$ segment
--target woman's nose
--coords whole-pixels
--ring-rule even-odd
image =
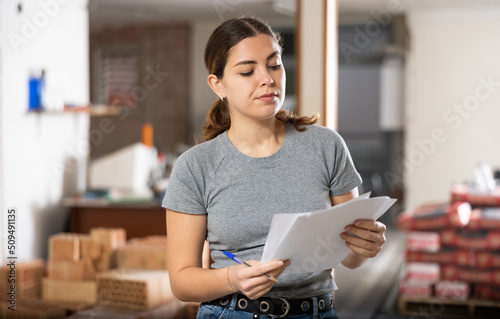
[[[261,77],[261,85],[271,85],[275,82],[274,81],[272,77],[267,70],[265,70],[263,71]]]

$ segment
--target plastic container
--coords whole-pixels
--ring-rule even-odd
[[[38,76],[31,74],[29,78],[29,102],[28,111],[38,111],[43,109],[42,96],[43,89],[44,85],[44,71],[42,70],[41,74]]]

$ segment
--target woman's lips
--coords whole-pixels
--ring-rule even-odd
[[[270,94],[265,94],[261,96],[258,98],[257,99],[264,102],[268,102],[272,101],[276,98],[276,94],[272,93]]]

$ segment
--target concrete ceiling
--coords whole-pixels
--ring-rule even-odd
[[[294,13],[296,0],[138,0],[89,0],[89,18],[91,31],[99,29],[105,26],[114,26],[124,24],[172,23],[187,23],[199,20],[212,20],[216,19],[223,20],[231,17],[243,15],[256,15],[274,23],[294,25]],[[398,5],[405,10],[432,8],[447,8],[497,6],[498,7],[500,0],[326,0],[332,3],[338,2],[339,22],[343,23],[367,21],[373,18],[373,11],[388,10],[391,6]]]
[[[140,0],[89,0],[89,21],[91,31],[107,26],[115,26],[123,24],[173,23],[184,23],[199,20],[223,20],[231,17],[245,15],[256,15],[268,20],[278,20],[283,24],[293,24],[295,0]]]

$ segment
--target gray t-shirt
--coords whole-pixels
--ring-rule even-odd
[[[209,141],[197,145],[182,154],[175,163],[162,206],[174,211],[192,214],[207,214],[207,239],[210,243],[211,255],[214,262],[210,268],[223,268],[235,263],[223,254],[224,250],[233,253],[243,260],[260,260],[273,214],[279,213],[308,212],[326,208],[331,206],[330,196],[338,196],[348,192],[361,184],[361,179],[354,166],[348,150],[342,138],[333,130],[316,125],[306,126],[307,130],[303,132],[296,131],[292,124],[287,124],[285,138],[279,150],[271,156],[260,158],[250,157],[237,150],[230,141],[226,132]],[[265,296],[274,297],[297,298],[313,296],[331,292],[337,289],[329,270],[311,273],[282,275],[271,291]]]

